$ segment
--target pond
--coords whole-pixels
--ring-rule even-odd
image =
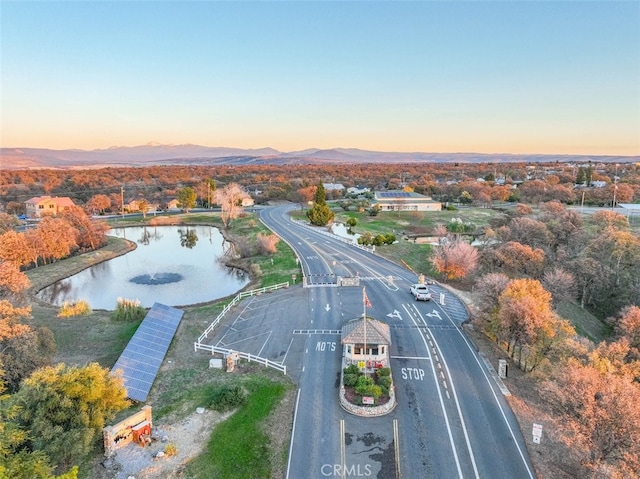
[[[206,226],[150,226],[111,229],[109,235],[127,239],[136,243],[136,249],[124,255],[93,266],[79,273],[45,288],[38,293],[39,299],[55,305],[82,300],[87,301],[93,309],[115,310],[118,298],[138,300],[145,309],[157,302],[170,306],[181,306],[211,301],[234,294],[249,282],[249,276],[243,271],[227,267],[218,260],[230,247],[217,228]]]

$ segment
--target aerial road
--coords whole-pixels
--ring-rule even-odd
[[[498,383],[462,330],[461,325],[467,318],[466,310],[458,298],[437,284],[430,287],[433,298],[429,301],[415,301],[409,286],[417,281],[416,275],[394,263],[328,234],[324,228],[311,228],[291,219],[288,213],[292,205],[261,209],[260,219],[295,250],[303,271],[305,288],[290,288],[261,316],[270,326],[259,326],[259,318],[246,321],[236,320],[219,341],[231,343],[235,333],[238,339],[260,337],[260,355],[281,360],[299,385],[287,475],[289,479],[330,477],[425,478],[460,478],[523,479],[535,477],[521,432]],[[342,352],[340,331],[345,322],[363,315],[363,286],[371,303],[365,314],[390,325],[391,335],[390,362],[398,404],[389,414],[370,419],[353,415],[340,408],[338,397]],[[335,285],[338,277],[358,278],[359,287]],[[257,299],[245,309],[257,312],[260,304]],[[250,326],[254,332],[241,332],[244,324]]]

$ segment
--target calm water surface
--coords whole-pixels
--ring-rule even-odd
[[[40,299],[56,305],[79,300],[86,300],[93,309],[115,310],[118,297],[140,301],[142,307],[151,307],[155,301],[171,306],[180,306],[210,301],[233,294],[244,287],[250,281],[245,272],[223,266],[217,259],[228,249],[218,228],[203,226],[161,226],[157,227],[136,227],[111,229],[109,235],[128,239],[136,243],[137,247],[134,251],[94,266],[44,289],[37,294]]]

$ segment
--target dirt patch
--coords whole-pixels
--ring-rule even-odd
[[[99,479],[126,479],[132,476],[138,479],[169,479],[181,477],[183,469],[188,462],[203,451],[216,424],[228,418],[232,413],[223,414],[205,409],[202,413],[194,412],[184,419],[174,424],[154,424],[153,440],[151,444],[144,448],[136,444],[131,443],[117,450],[115,454],[96,467],[94,478]],[[172,444],[176,446],[177,453],[173,456],[156,457],[160,451],[164,452],[168,444]]]

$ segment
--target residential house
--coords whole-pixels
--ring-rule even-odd
[[[323,183],[323,186],[326,192],[332,191],[336,191],[341,192],[345,190],[345,186],[340,183]]]
[[[347,188],[347,194],[354,195],[363,195],[363,194],[371,191],[370,188],[364,186],[358,185],[356,186]]]
[[[41,217],[47,214],[56,215],[61,212],[66,210],[75,205],[69,197],[62,197],[41,196],[37,197],[33,197],[25,202],[27,215],[30,218],[36,218]]]

